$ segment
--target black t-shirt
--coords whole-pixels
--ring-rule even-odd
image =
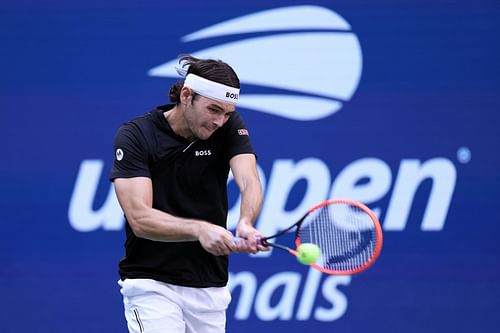
[[[190,142],[175,134],[163,115],[175,105],[158,106],[158,108],[121,126],[115,138],[115,158],[109,179],[113,182],[115,178],[150,177],[153,185],[153,208],[160,210],[179,217],[202,219],[226,228],[228,206],[227,197],[227,183],[230,159],[236,155],[244,153],[254,153],[245,125],[238,113],[234,113],[223,127],[214,132],[209,139]],[[228,256],[214,256],[203,249],[199,241],[183,242],[166,242],[154,241],[138,237],[134,234],[128,222],[126,224],[125,255],[119,263],[120,278],[149,278],[178,285],[193,287],[218,287],[226,285],[228,277]]]

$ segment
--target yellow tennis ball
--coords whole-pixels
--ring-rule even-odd
[[[316,262],[320,255],[320,248],[316,245],[312,243],[305,243],[300,245],[297,249],[297,258],[299,262],[305,265],[308,265]]]

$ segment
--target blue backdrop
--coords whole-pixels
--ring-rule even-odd
[[[495,212],[500,202],[500,66],[500,4],[496,1],[361,1],[138,1],[2,1],[0,7],[0,140],[1,149],[0,178],[1,237],[0,248],[0,332],[124,332],[126,328],[117,281],[117,263],[123,252],[123,219],[107,177],[113,156],[112,143],[116,129],[125,121],[167,101],[167,90],[177,79],[172,66],[180,53],[221,58],[234,65],[242,81],[241,108],[255,146],[266,198],[257,226],[267,234],[289,223],[313,204],[330,197],[347,197],[365,202],[378,213],[386,236],[380,261],[361,275],[329,277],[306,269],[288,255],[274,251],[268,256],[233,255],[230,268],[233,299],[228,314],[228,332],[282,331],[300,332],[305,329],[331,332],[497,332],[500,307],[500,220]],[[239,201],[234,183],[230,182],[230,227],[234,226]]]

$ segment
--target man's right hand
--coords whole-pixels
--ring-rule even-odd
[[[237,246],[234,241],[232,233],[222,227],[206,222],[202,222],[200,226],[199,234],[198,239],[204,249],[208,252],[216,256],[227,255],[233,252],[237,252]]]

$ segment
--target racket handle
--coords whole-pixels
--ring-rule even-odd
[[[245,238],[237,237],[239,236],[234,236],[233,238],[233,242],[237,244],[243,240]],[[257,242],[262,245],[266,245],[267,242],[263,239],[261,238],[257,238]]]

